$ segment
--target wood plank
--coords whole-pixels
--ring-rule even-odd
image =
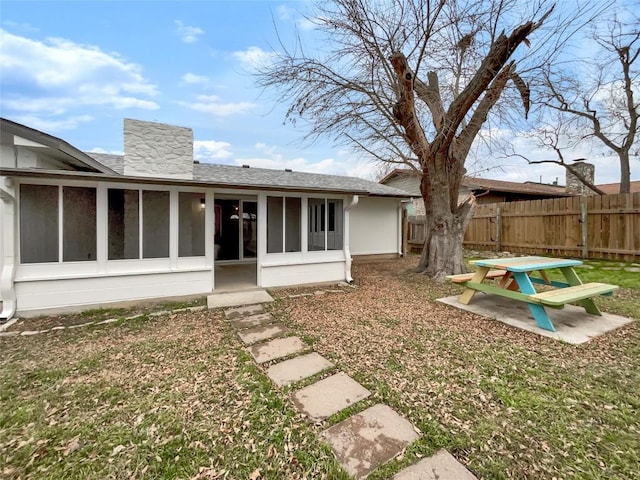
[[[465,235],[464,245],[468,248],[490,249],[496,246],[496,224],[489,221],[495,218],[497,208],[501,207],[501,248],[517,253],[547,255],[559,257],[571,255],[585,256],[581,245],[585,243],[581,230],[581,224],[585,226],[587,233],[587,258],[598,258],[631,261],[640,261],[640,193],[603,196],[593,195],[585,196],[588,211],[586,225],[580,223],[580,198],[576,197],[479,205]]]
[[[470,289],[480,291],[505,297],[529,303],[541,303],[531,299],[531,295],[527,295],[520,292],[501,288],[497,286],[489,284],[480,283],[472,282],[466,282],[464,285]]]
[[[475,271],[470,273],[453,275],[449,275],[445,277],[449,280],[454,283],[463,283],[471,280],[475,274]],[[491,270],[486,274],[485,278],[490,278],[503,277],[507,272],[504,270]]]
[[[553,290],[538,293],[530,296],[532,301],[552,306],[560,306],[599,295],[615,291],[618,287],[614,285],[593,282],[585,284],[579,285]]]

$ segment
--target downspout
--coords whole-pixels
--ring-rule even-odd
[[[14,284],[16,266],[15,263],[15,225],[16,221],[15,210],[16,201],[14,195],[0,186],[0,201],[4,204],[0,210],[0,216],[6,216],[11,217],[9,222],[1,221],[4,226],[0,242],[3,242],[3,259],[2,270],[0,273],[0,291],[2,294],[2,310],[0,313],[0,322],[5,322],[11,319],[16,311],[16,298]],[[13,180],[9,178],[5,178],[3,184],[8,187],[13,187]]]
[[[345,279],[348,283],[352,283],[353,279],[351,275],[351,270],[352,260],[350,252],[350,221],[349,214],[351,209],[355,207],[358,203],[359,199],[359,195],[353,195],[350,204],[345,207],[344,212],[344,229],[345,231],[344,236],[345,272]]]

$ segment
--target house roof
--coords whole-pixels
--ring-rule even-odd
[[[55,164],[49,168],[22,168],[5,166],[0,169],[0,175],[28,177],[88,179],[115,182],[122,181],[153,184],[230,187],[236,189],[286,190],[291,191],[347,193],[351,194],[408,198],[412,196],[406,191],[359,178],[298,172],[220,165],[194,163],[193,178],[188,180],[124,175],[124,156],[104,153],[83,152],[61,139],[18,123],[0,117],[0,132],[3,144],[16,145],[38,152],[43,151]]]
[[[618,194],[620,187],[620,183],[610,183],[606,184],[595,185],[606,194]],[[630,193],[635,193],[640,192],[640,181],[630,181]]]
[[[462,180],[462,186],[474,191],[481,190],[488,190],[498,192],[515,193],[554,197],[561,196],[570,196],[571,194],[567,193],[564,186],[547,185],[527,182],[521,183],[464,176]],[[418,179],[420,172],[408,169],[395,169],[381,179],[380,183],[385,183],[395,177],[402,176],[414,176]]]
[[[511,193],[530,194],[544,196],[571,196],[566,190],[564,186],[549,185],[527,182],[522,183],[471,177],[464,176],[462,183],[464,186],[473,190],[487,190]]]
[[[222,186],[277,190],[292,190],[365,193],[374,196],[387,196],[405,198],[410,197],[409,193],[402,190],[359,178],[343,176],[308,173],[302,172],[245,167],[204,163],[194,163],[193,181],[201,183],[209,183]],[[118,173],[123,175],[124,169],[124,157],[119,155],[103,154],[87,152],[96,160],[108,166]]]
[[[63,140],[48,134],[4,118],[0,118],[0,131],[2,135],[4,144],[6,136],[13,136],[13,139],[6,139],[6,143],[18,145],[33,151],[38,152],[45,151],[48,157],[56,160],[64,165],[80,171],[97,172],[108,174],[115,173],[112,169],[105,165]]]

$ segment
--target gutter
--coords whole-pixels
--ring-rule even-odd
[[[111,175],[99,173],[74,171],[68,171],[22,168],[0,168],[0,176],[24,178],[38,178],[72,180],[82,180],[96,182],[127,183],[194,187],[228,189],[274,191],[285,191],[305,193],[326,193],[354,195],[389,198],[408,198],[407,194],[392,194],[373,193],[363,189],[331,188],[321,188],[306,186],[274,185],[267,185],[251,183],[230,183],[202,180],[189,180],[169,178],[134,176],[128,176],[116,174]]]

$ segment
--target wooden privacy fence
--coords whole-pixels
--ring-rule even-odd
[[[640,261],[640,193],[616,195],[569,197],[551,199],[478,205],[474,216],[467,229],[464,240],[464,246],[469,249],[507,251],[516,253],[535,254],[572,257],[610,259],[625,261]],[[424,217],[409,216],[407,226],[408,246],[412,249],[420,249],[424,241]]]

